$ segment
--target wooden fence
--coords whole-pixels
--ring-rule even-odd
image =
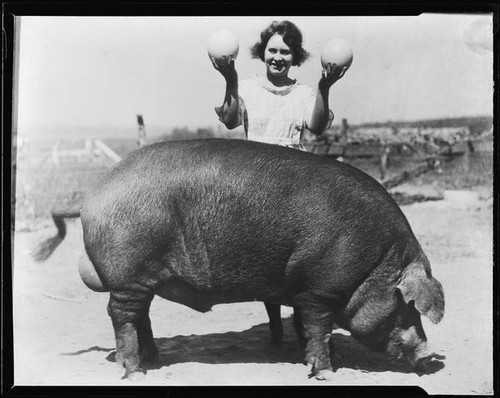
[[[34,220],[42,218],[49,218],[51,209],[56,207],[79,208],[81,204],[84,193],[88,191],[94,182],[122,157],[102,141],[88,139],[84,141],[61,141],[50,149],[46,149],[44,154],[39,151],[33,156],[29,153],[20,153],[18,157],[15,205],[16,220],[20,221],[27,220]]]

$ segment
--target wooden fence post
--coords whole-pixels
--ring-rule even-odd
[[[342,123],[340,139],[340,144],[342,147],[342,152],[341,157],[345,159],[348,140],[349,126],[346,118],[344,118],[343,120],[342,118]]]
[[[389,162],[390,146],[386,143],[384,143],[383,146],[382,153],[380,157],[380,173],[381,171],[380,180],[384,180],[386,176],[388,165],[389,167]]]
[[[140,148],[146,145],[147,141],[146,140],[146,134],[145,127],[142,115],[137,115],[138,129],[138,144],[139,148]]]

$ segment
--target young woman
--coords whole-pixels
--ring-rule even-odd
[[[320,135],[333,119],[333,114],[329,109],[329,91],[331,86],[344,75],[346,68],[340,68],[333,64],[328,64],[321,77],[315,90],[288,77],[291,66],[300,66],[310,55],[302,46],[302,33],[296,25],[288,21],[275,21],[261,33],[261,39],[251,49],[251,55],[262,60],[265,66],[265,74],[239,82],[234,60],[226,58],[216,60],[212,59],[213,64],[226,80],[226,90],[223,105],[215,110],[227,128],[232,129],[243,124],[247,138],[251,140],[304,149],[300,142],[306,128],[316,135]]]
[[[252,79],[239,81],[233,58],[212,59],[213,66],[222,74],[226,81],[226,89],[223,105],[216,108],[216,113],[229,130],[243,124],[247,139],[305,150],[301,143],[301,139],[306,128],[316,135],[320,135],[331,124],[334,115],[329,108],[329,91],[331,86],[344,75],[347,68],[340,68],[329,63],[323,71],[315,90],[288,77],[291,66],[299,66],[309,57],[309,53],[302,46],[303,39],[302,34],[298,27],[290,21],[273,21],[271,25],[261,32],[260,39],[251,49],[251,55],[263,61],[265,66],[265,75],[258,75]],[[280,305],[265,303],[270,320],[271,342],[278,343],[282,341],[283,331],[280,314]],[[305,346],[302,323],[299,312],[294,309],[294,325],[300,345]]]

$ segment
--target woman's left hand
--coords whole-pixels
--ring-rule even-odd
[[[325,68],[322,72],[322,76],[319,82],[319,87],[323,89],[328,89],[337,81],[343,77],[348,68],[346,67],[341,67],[334,64],[328,63]]]

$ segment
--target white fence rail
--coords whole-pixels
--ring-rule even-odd
[[[114,152],[110,147],[100,140],[96,139],[86,139],[83,147],[79,148],[64,148],[62,144],[57,144],[52,147],[52,162],[56,165],[60,164],[62,158],[73,158],[78,162],[89,161],[95,157],[103,155],[115,162],[121,161],[121,156]]]

